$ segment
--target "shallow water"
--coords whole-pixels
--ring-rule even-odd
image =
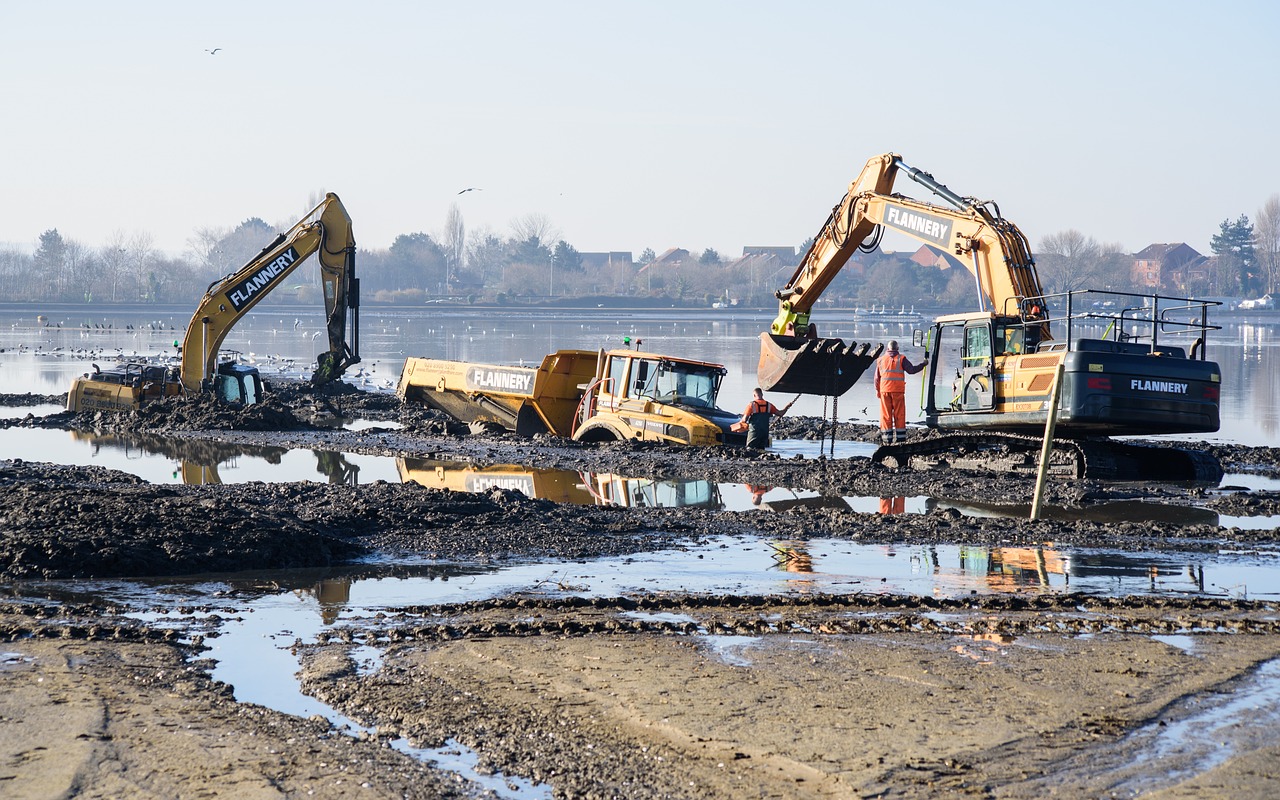
[[[941,498],[822,495],[812,490],[691,479],[678,480],[509,465],[474,467],[460,462],[357,454],[331,451],[228,444],[151,434],[102,436],[51,429],[13,427],[0,430],[0,457],[32,457],[62,464],[103,467],[129,473],[155,484],[177,483],[314,482],[365,484],[380,480],[390,482],[414,481],[428,487],[480,493],[494,487],[520,491],[529,497],[577,504],[634,507],[695,507],[730,511],[781,510],[798,506],[820,506],[870,514],[921,514],[948,507],[970,517],[1029,517],[1029,506],[973,503]],[[1088,519],[1105,522],[1158,520],[1181,525],[1203,524],[1258,530],[1280,527],[1280,516],[1226,516],[1205,509],[1129,501],[1097,505],[1086,509],[1044,508],[1041,515],[1047,519]],[[811,440],[779,440],[774,447],[800,459],[817,457],[824,445]],[[854,457],[868,457],[874,447],[860,442],[839,443]],[[1221,482],[1225,487],[1259,482],[1254,476],[1228,474]],[[356,419],[346,427],[358,430],[395,425]]]

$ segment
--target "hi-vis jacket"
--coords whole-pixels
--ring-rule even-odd
[[[879,357],[876,361],[876,367],[874,375],[874,385],[878,395],[889,393],[905,394],[905,375],[919,373],[924,365],[923,361],[918,365],[913,365],[899,352],[887,352]]]

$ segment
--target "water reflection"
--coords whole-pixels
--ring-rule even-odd
[[[905,504],[906,498],[903,496],[896,496],[892,497],[882,497],[879,501],[879,513],[883,515],[896,515],[905,513]]]
[[[1159,522],[1180,525],[1202,525],[1220,526],[1220,517],[1216,512],[1198,507],[1169,505],[1139,501],[1115,501],[1086,507],[1043,506],[1040,513],[1043,519],[1070,521],[1089,521],[1103,523],[1136,522]],[[1031,504],[1005,504],[966,500],[927,498],[925,504],[927,510],[953,509],[968,517],[1030,518]]]
[[[395,482],[413,481],[428,487],[478,493],[497,487],[521,492],[528,497],[578,505],[607,505],[625,508],[699,508],[735,511],[785,511],[802,508],[889,515],[920,514],[950,509],[970,517],[1029,518],[1030,505],[922,497],[848,497],[760,484],[720,483],[704,479],[661,479],[515,465],[478,466],[459,461],[406,457],[400,458],[173,437],[155,433],[99,435],[93,433],[21,427],[0,429],[0,457],[30,457],[34,452],[55,463],[102,466],[124,471],[154,483],[219,484],[251,481],[282,482],[323,480],[330,483],[352,485],[380,480]],[[1274,528],[1280,520],[1270,516],[1222,516],[1208,509],[1131,500],[1081,507],[1044,507],[1044,519],[1108,522],[1159,522],[1178,525],[1230,526],[1253,529]]]
[[[297,452],[284,447],[233,443],[201,439],[179,439],[155,433],[99,434],[83,431],[70,431],[71,438],[90,447],[92,457],[97,458],[104,449],[120,451],[126,460],[139,460],[157,457],[179,462],[172,475],[186,485],[221,484],[225,482],[220,467],[237,469],[241,458],[253,458],[274,466],[281,466],[286,457]],[[325,477],[328,483],[355,485],[359,482],[360,465],[349,462],[346,454],[334,451],[316,450],[310,451],[316,460],[314,472]]]
[[[527,497],[577,505],[597,505],[630,508],[670,508],[693,507],[719,509],[723,507],[718,485],[705,479],[660,479],[627,477],[609,473],[593,473],[505,464],[480,467],[461,462],[403,457],[396,460],[403,482],[415,482],[427,487],[467,492],[483,492],[495,487],[522,492]]]

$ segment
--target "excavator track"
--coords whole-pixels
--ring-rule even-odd
[[[1054,439],[1048,472],[1055,477],[1124,481],[1139,480],[1219,482],[1224,470],[1215,457],[1208,452],[1169,447],[1132,444],[1103,439]],[[1042,437],[1012,433],[977,433],[957,432],[896,444],[882,445],[872,454],[873,461],[892,467],[911,466],[917,468],[947,467],[990,471],[1036,473],[1043,441]]]

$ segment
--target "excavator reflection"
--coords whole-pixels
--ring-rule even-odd
[[[280,465],[290,449],[277,446],[237,444],[199,439],[181,439],[150,433],[116,434],[98,434],[81,431],[71,431],[73,439],[91,443],[95,449],[106,448],[123,450],[127,457],[141,457],[148,454],[163,456],[179,463],[173,475],[186,485],[216,485],[225,483],[218,469],[223,466],[237,467],[237,459],[244,457],[258,458],[272,465]],[[317,471],[332,484],[358,485],[359,465],[351,464],[341,452],[316,450]]]

